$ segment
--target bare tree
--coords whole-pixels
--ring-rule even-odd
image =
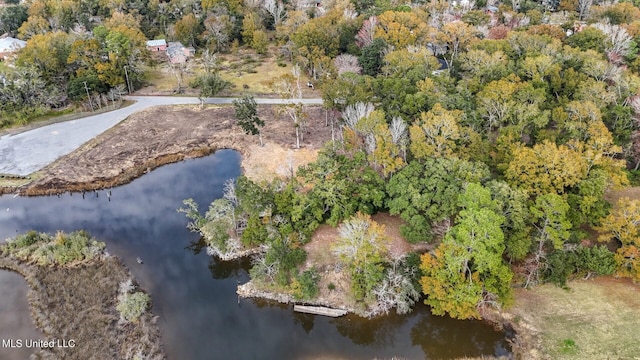
[[[579,20],[583,20],[588,16],[589,12],[590,9],[593,3],[593,0],[578,0],[578,4]]]
[[[286,17],[286,10],[283,2],[275,0],[264,0],[263,7],[273,18],[276,26],[282,23]]]
[[[378,23],[377,17],[371,16],[370,18],[364,21],[362,26],[356,36],[356,44],[361,48],[365,47],[369,45],[373,42],[374,38],[375,30]]]
[[[408,136],[407,125],[401,117],[393,117],[392,121],[389,129],[391,133],[393,143],[399,147],[403,155],[403,159],[406,161],[407,148],[408,140]]]
[[[306,115],[304,112],[302,101],[302,89],[300,81],[300,67],[296,64],[293,68],[291,74],[286,74],[275,80],[271,83],[271,87],[283,98],[285,99],[285,103],[279,107],[279,112],[289,117],[294,124],[296,135],[296,148],[300,149],[300,141],[303,140],[305,125]]]
[[[617,25],[598,23],[593,25],[596,28],[602,31],[607,37],[607,41],[605,44],[605,51],[611,60],[622,61],[621,57],[630,55],[632,50],[632,39],[627,30]]]
[[[393,260],[391,268],[387,269],[386,275],[381,284],[376,287],[373,291],[377,299],[377,303],[373,308],[370,315],[387,314],[395,306],[397,314],[405,314],[410,312],[413,306],[419,298],[420,294],[415,288],[411,280],[411,276],[415,273],[416,268],[402,269],[402,259]]]
[[[216,49],[223,51],[227,49],[229,44],[231,32],[233,28],[233,23],[230,16],[227,14],[226,10],[217,10],[217,9],[204,20],[204,25],[209,34],[209,39],[213,39],[215,41]]]
[[[371,103],[365,103],[359,102],[355,104],[347,106],[343,112],[342,117],[345,125],[351,129],[355,130],[358,122],[362,119],[368,117],[374,110],[374,105]]]
[[[334,59],[334,64],[338,72],[338,75],[348,72],[351,72],[356,74],[360,74],[362,70],[357,57],[353,55],[349,54],[341,54]]]

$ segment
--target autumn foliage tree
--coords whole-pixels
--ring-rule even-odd
[[[512,157],[505,174],[506,178],[511,184],[524,190],[533,195],[540,195],[548,193],[564,193],[566,188],[576,185],[586,176],[587,166],[584,158],[577,152],[563,145],[557,145],[545,139],[542,143],[534,145],[532,148],[521,145],[514,147]]]
[[[478,184],[472,182],[458,200],[462,209],[458,215],[455,226],[448,232],[434,254],[426,254],[422,256],[421,270],[424,276],[420,279],[423,291],[427,297],[425,303],[431,307],[431,311],[438,316],[447,313],[452,317],[461,319],[472,318],[480,318],[478,308],[484,306],[498,307],[511,301],[511,293],[510,284],[513,274],[501,256],[505,250],[504,237],[501,226],[505,218],[496,212],[497,204],[493,201],[489,190]]]
[[[615,255],[615,259],[617,266],[616,272],[619,276],[631,278],[636,282],[640,282],[640,201],[627,198],[621,198],[612,212],[607,217],[602,220],[602,225],[597,229],[601,234],[598,239],[603,242],[613,240],[619,242],[620,246]]]

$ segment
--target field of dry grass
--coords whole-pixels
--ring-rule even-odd
[[[640,343],[638,339],[638,329],[640,329],[640,287],[627,280],[617,279],[608,276],[591,280],[570,281],[568,290],[549,284],[537,287],[532,290],[518,290],[516,296],[516,304],[510,312],[515,315],[515,322],[524,321],[537,339],[541,352],[535,356],[542,359],[640,359]],[[534,358],[530,355],[526,358]]]
[[[292,69],[291,64],[278,61],[275,56],[264,56],[256,54],[252,49],[240,48],[236,52],[219,55],[218,65],[221,77],[232,84],[231,88],[221,92],[219,96],[237,96],[245,94],[250,94],[258,96],[276,96],[270,88],[270,82],[274,79],[285,74],[290,74]],[[172,94],[177,87],[177,80],[168,63],[163,57],[158,55],[156,60],[160,63],[154,67],[146,67],[145,72],[145,81],[149,84],[135,93],[143,95],[165,95]],[[196,57],[188,63],[183,82],[184,95],[192,95],[197,96],[199,90],[190,88],[189,85],[197,76],[203,72],[202,60]],[[303,97],[319,97],[319,91],[310,89],[305,86],[309,79],[303,73],[301,81],[304,85],[303,92]],[[275,49],[272,49],[271,54],[275,53]]]

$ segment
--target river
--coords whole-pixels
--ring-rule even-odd
[[[68,231],[84,229],[107,244],[108,251],[120,257],[143,288],[150,292],[154,305],[152,310],[158,317],[168,359],[361,359],[397,357],[411,359],[444,359],[467,356],[508,354],[508,345],[504,334],[479,321],[458,321],[443,317],[432,316],[426,306],[420,304],[410,315],[391,315],[368,320],[351,315],[340,318],[328,318],[292,312],[292,307],[259,300],[238,300],[235,291],[237,284],[248,280],[247,269],[250,261],[219,262],[206,255],[197,242],[198,236],[186,230],[186,217],[176,211],[184,198],[193,197],[204,212],[212,200],[221,196],[223,182],[240,174],[240,154],[231,150],[223,150],[203,158],[163,166],[126,185],[109,190],[44,197],[25,198],[8,195],[0,197],[0,240],[34,229],[43,232]],[[19,275],[0,270],[0,339],[40,336],[30,320],[26,300],[26,283]],[[20,359],[29,354],[28,350],[0,348],[0,359]],[[141,257],[143,264],[137,262],[135,257]]]

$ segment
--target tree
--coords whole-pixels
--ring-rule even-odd
[[[373,291],[376,297],[377,303],[374,307],[371,312],[374,316],[382,313],[387,314],[392,307],[396,307],[397,314],[405,314],[410,312],[412,307],[420,297],[420,294],[416,287],[413,280],[418,269],[410,265],[409,266],[407,258],[394,260],[389,268],[386,269],[384,279]]]
[[[404,48],[408,45],[414,45],[423,41],[429,31],[429,27],[413,12],[387,11],[377,17],[377,27],[374,34],[374,38],[380,38],[386,43],[395,48],[400,49]]]
[[[13,5],[0,8],[0,32],[13,34],[17,32],[21,25],[28,19],[27,8],[22,5]]]
[[[282,23],[282,22],[286,17],[287,13],[284,6],[283,2],[274,0],[265,0],[263,4],[263,8],[270,14],[273,19],[275,26],[277,26]]]
[[[513,188],[503,181],[492,180],[485,185],[491,190],[492,199],[495,201],[497,214],[504,216],[505,220],[502,225],[502,229],[505,236],[505,253],[511,261],[516,261],[524,259],[528,254],[531,248],[531,234],[532,228],[530,218],[530,214],[527,203],[529,198],[527,194],[522,190]]]
[[[441,244],[433,255],[427,254],[423,255],[421,269],[423,273],[421,280],[423,291],[427,296],[425,303],[431,306],[433,314],[440,315],[447,313],[454,318],[480,318],[478,308],[489,305],[496,307],[509,303],[512,295],[510,285],[513,274],[501,257],[504,250],[504,236],[500,227],[505,218],[492,210],[496,205],[491,198],[489,190],[478,184],[471,183],[460,197],[459,204],[462,209],[459,214],[455,225],[446,235]]]
[[[506,124],[510,119],[517,104],[515,95],[522,86],[521,80],[517,76],[513,75],[506,78],[490,82],[477,95],[478,107],[482,116],[486,121],[485,126],[489,131],[495,128]]]
[[[305,181],[303,185],[312,189],[308,193],[304,202],[292,210],[296,217],[301,218],[310,214],[315,215],[318,222],[326,222],[334,226],[357,212],[372,214],[383,207],[385,199],[384,182],[380,175],[369,166],[364,152],[357,152],[349,157],[343,154],[339,154],[330,149],[326,149],[320,153],[316,162],[299,168],[298,176]]]
[[[199,97],[203,99],[207,97],[212,97],[231,86],[231,83],[221,78],[217,72],[212,72],[210,73],[206,73],[196,78],[196,79],[192,85],[200,88],[200,93]]]
[[[378,22],[377,17],[372,16],[364,20],[362,26],[358,32],[356,36],[356,44],[361,48],[365,47],[371,44],[374,40],[374,36],[376,28]]]
[[[593,0],[577,0],[578,6],[578,14],[579,20],[583,20],[588,16],[592,3],[593,5]]]
[[[617,266],[617,275],[630,278],[635,282],[640,282],[640,201],[627,198],[620,198],[614,210],[606,217],[601,221],[602,225],[596,229],[601,233],[598,240],[603,242],[613,240],[617,241],[622,246],[617,250],[614,258]]]
[[[300,58],[303,67],[307,70],[310,77],[316,80],[321,75],[328,73],[328,69],[331,65],[331,59],[337,56],[339,51],[340,40],[338,30],[338,26],[342,18],[342,14],[338,14],[335,9],[324,16],[312,19],[298,27],[295,32],[291,34],[291,39],[295,45],[297,54]]]
[[[423,162],[414,161],[395,174],[389,181],[387,185],[387,193],[389,197],[387,204],[391,215],[399,215],[407,223],[401,227],[401,234],[410,242],[428,241],[432,239],[432,225],[437,222],[445,222],[457,211],[457,198],[467,182],[480,182],[489,178],[489,169],[483,163],[473,163],[457,159],[435,158],[425,158]]]
[[[67,63],[73,41],[70,35],[61,31],[56,31],[40,35],[35,35],[28,41],[26,46],[19,52],[16,60],[16,64],[21,67],[34,67],[41,75],[47,83],[52,83],[65,84],[70,72],[70,69]]]
[[[360,65],[356,56],[349,54],[342,54],[337,56],[334,60],[334,64],[337,70],[338,76],[346,72],[351,72],[357,74],[361,74],[362,68]]]
[[[404,164],[403,158],[401,156],[400,149],[398,145],[393,141],[393,137],[388,125],[385,123],[376,125],[373,130],[373,133],[367,138],[369,142],[373,142],[372,146],[373,150],[370,154],[370,160],[373,164],[374,168],[379,168],[384,178],[387,178],[401,168]]]
[[[383,73],[388,76],[396,77],[409,78],[414,84],[418,81],[423,80],[434,71],[441,67],[438,61],[426,47],[419,47],[413,46],[408,48],[391,51],[385,55],[383,59],[385,64],[382,69]]]
[[[571,224],[567,216],[569,210],[569,206],[566,201],[560,196],[554,193],[548,193],[541,196],[537,197],[534,205],[530,207],[533,222],[538,232],[535,239],[537,246],[532,258],[527,260],[526,265],[527,276],[525,287],[535,284],[540,280],[546,262],[547,246],[551,245],[553,249],[560,250],[569,238],[570,234]]]
[[[193,13],[190,13],[185,15],[179,20],[175,23],[173,30],[175,38],[176,38],[184,43],[192,46],[196,46],[196,40],[197,36],[201,33],[201,25],[199,20],[195,17]]]
[[[387,45],[384,40],[380,38],[375,38],[373,42],[363,48],[359,60],[360,64],[362,65],[363,73],[370,76],[376,76],[380,71],[382,67],[383,63],[383,53],[387,47]]]
[[[385,234],[385,226],[372,221],[369,215],[358,213],[355,216],[341,224],[338,230],[339,238],[332,248],[332,253],[349,267],[351,278],[351,289],[356,300],[363,301],[372,299],[374,295],[373,290],[383,281],[384,271],[383,263],[386,250],[385,244],[389,241]]]
[[[464,117],[464,112],[457,110],[447,110],[443,108],[441,104],[437,103],[431,110],[425,113],[421,113],[420,119],[413,124],[410,128],[410,138],[411,136],[410,149],[412,154],[416,159],[421,160],[430,157],[455,157],[456,142],[460,137],[460,129],[458,125],[459,120]]]
[[[232,35],[233,25],[232,19],[225,9],[217,11],[208,15],[204,21],[204,25],[206,32],[205,38],[210,42],[213,41],[215,45],[216,50],[221,51],[227,51]]]
[[[266,32],[262,30],[257,30],[253,32],[251,47],[259,54],[264,55],[267,53],[268,45],[268,38]]]
[[[292,68],[292,74],[285,74],[276,79],[271,83],[271,87],[283,98],[287,101],[287,102],[279,107],[279,111],[283,113],[290,118],[295,128],[296,140],[296,148],[300,149],[300,142],[303,138],[304,134],[304,127],[306,118],[301,101],[302,97],[302,91],[300,81],[300,69],[297,65]]]
[[[260,145],[264,146],[260,128],[264,127],[265,123],[258,117],[257,110],[257,105],[252,95],[245,95],[240,99],[234,100],[233,103],[235,110],[235,116],[240,126],[245,132],[246,134],[257,135],[259,136]]]
[[[628,33],[626,29],[618,25],[596,23],[594,27],[602,31],[605,35],[607,39],[605,46],[605,52],[609,57],[610,60],[615,63],[621,63],[624,57],[634,55],[637,50],[635,47],[632,36]]]
[[[444,58],[447,63],[449,69],[453,68],[453,63],[457,58],[461,52],[466,51],[471,44],[477,39],[477,32],[474,27],[461,21],[456,21],[452,22],[448,22],[441,27],[436,33],[433,41],[439,46],[447,49],[448,56]]]
[[[253,36],[256,31],[261,29],[261,25],[259,22],[259,17],[253,12],[249,12],[244,15],[242,23],[242,39],[244,44],[251,45],[253,42]]]
[[[512,158],[505,173],[506,179],[513,185],[520,188],[531,195],[542,195],[548,193],[564,193],[566,189],[579,183],[587,175],[587,164],[581,154],[563,145],[559,145],[546,140],[532,148],[521,145],[515,146],[512,151]]]

